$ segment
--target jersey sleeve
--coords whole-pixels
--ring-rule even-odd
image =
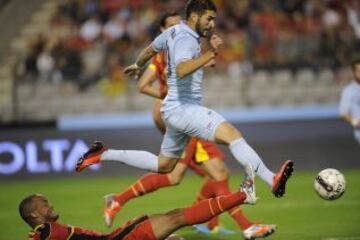
[[[350,88],[346,88],[342,91],[341,95],[339,107],[339,114],[342,115],[349,115],[351,112],[351,93]]]
[[[176,40],[174,44],[174,57],[175,65],[177,65],[182,62],[193,59],[195,57],[196,49],[196,44],[195,40],[189,37],[185,36],[184,36],[177,39]]]
[[[166,44],[169,34],[171,33],[168,31],[172,29],[169,29],[163,32],[154,39],[151,45],[154,51],[159,52],[166,49]]]

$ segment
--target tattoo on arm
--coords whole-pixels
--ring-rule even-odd
[[[139,67],[143,67],[151,58],[157,54],[156,50],[155,52],[151,45],[150,45],[142,51],[139,56],[136,62],[136,63]]]

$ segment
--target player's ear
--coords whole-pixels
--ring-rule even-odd
[[[34,219],[38,217],[39,216],[37,212],[32,212],[31,214],[30,212],[30,217]]]
[[[190,17],[191,21],[196,22],[198,21],[199,17],[199,16],[196,12],[192,12],[190,15]]]

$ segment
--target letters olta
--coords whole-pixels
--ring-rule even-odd
[[[38,142],[31,140],[25,142],[24,146],[18,143],[7,141],[0,142],[0,174],[9,175],[15,174],[23,169],[23,168],[30,173],[68,172],[70,172],[74,170],[77,160],[88,148],[86,143],[82,140],[78,139],[73,142],[67,139],[46,139],[40,142]],[[40,151],[45,152],[49,159],[39,159]],[[100,165],[96,165],[91,169],[95,170],[99,169]]]

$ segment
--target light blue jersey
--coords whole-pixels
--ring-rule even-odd
[[[200,42],[200,36],[184,23],[182,22],[166,30],[155,39],[152,44],[153,49],[158,52],[162,51],[166,51],[167,55],[168,73],[167,78],[168,92],[161,109],[161,115],[166,127],[166,132],[161,147],[161,153],[166,156],[170,157],[179,158],[182,154],[183,150],[188,142],[190,136],[196,137],[210,141],[214,141],[216,128],[226,120],[220,115],[214,111],[205,107],[201,106],[202,96],[202,87],[203,69],[201,68],[180,80],[176,73],[176,66],[182,62],[199,57],[201,53]]]
[[[340,104],[339,109],[340,115],[349,115],[353,118],[360,120],[360,84],[355,81],[353,81],[345,87],[343,91],[342,91]]]
[[[176,73],[176,67],[179,63],[199,57],[201,53],[200,40],[200,36],[183,22],[180,23],[166,30],[155,39],[152,44],[153,49],[158,52],[165,50],[167,54],[168,74],[167,79],[168,89],[168,93],[163,103],[162,110],[164,112],[175,108],[182,104],[190,103],[191,104],[201,105],[202,97],[202,87],[203,69],[201,68],[180,80]]]
[[[340,115],[350,115],[351,117],[360,121],[360,84],[358,83],[354,80],[343,89],[339,106],[339,109]],[[360,128],[355,128],[354,130],[354,134],[355,138],[360,145]]]

